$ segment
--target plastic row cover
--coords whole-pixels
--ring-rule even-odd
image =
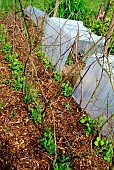
[[[39,25],[37,26],[41,29],[43,29],[44,22],[46,19],[47,17],[48,19],[48,15],[44,12],[32,6],[30,6],[25,9],[25,14],[32,20],[33,20],[36,25]]]
[[[76,39],[76,38],[78,34],[77,52],[79,52],[84,53],[88,51],[101,37],[96,35],[97,34],[92,33],[84,26],[82,21],[67,20],[67,19],[52,17],[53,18],[48,18],[45,25],[44,35],[42,44],[43,46],[43,50],[46,54],[49,59],[51,60],[54,65],[57,65],[56,69],[58,70],[56,71],[60,71],[62,70],[64,66],[68,56],[71,49],[71,47]],[[102,38],[102,40],[87,54],[90,55],[91,55],[95,53],[102,52],[102,50],[104,43],[104,38]],[[75,54],[76,49],[73,49]]]
[[[98,56],[93,55],[87,59],[86,65],[83,71],[82,72],[81,76],[76,83],[76,84],[73,90],[73,97],[81,106],[81,107],[87,111],[91,117],[96,118],[102,115],[105,119],[106,121],[113,113],[114,115],[114,56],[111,56],[103,58],[101,54],[96,55]],[[103,132],[103,134],[109,137],[109,128],[108,124],[104,127]],[[110,123],[111,133],[114,134],[114,117]]]
[[[25,13],[37,24],[42,26],[42,29],[44,29],[44,36],[42,40],[42,48],[43,52],[45,52],[47,57],[51,60],[52,64],[57,66],[56,67],[57,71],[62,71],[66,61],[71,49],[71,47],[74,43],[75,40],[78,34],[77,51],[75,47],[74,48],[74,53],[79,52],[84,53],[88,51],[90,47],[91,47],[102,37],[95,35],[97,34],[92,33],[84,26],[82,21],[76,21],[62,18],[52,17],[53,18],[45,17],[46,15],[47,17],[46,13],[34,7],[30,6],[25,9]],[[102,40],[87,54],[90,55],[91,55],[98,52],[102,52],[102,48],[104,44],[104,38],[102,38]],[[43,21],[45,20],[43,27],[42,25],[42,19]]]

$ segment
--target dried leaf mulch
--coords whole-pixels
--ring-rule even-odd
[[[0,53],[0,107],[0,166],[1,170],[50,170],[54,156],[49,154],[40,144],[40,138],[44,131],[44,127],[51,127],[53,133],[55,128],[57,146],[59,150],[59,155],[64,154],[70,157],[71,170],[108,170],[110,164],[102,159],[102,157],[96,155],[92,144],[92,140],[93,136],[86,137],[84,129],[84,126],[79,123],[80,118],[83,116],[83,112],[74,99],[70,97],[64,97],[58,90],[54,97],[52,97],[57,89],[59,88],[59,84],[53,78],[52,70],[47,70],[44,66],[36,52],[33,52],[29,60],[27,65],[27,69],[28,81],[32,82],[37,90],[39,99],[41,101],[46,105],[46,101],[50,100],[52,96],[50,107],[48,106],[45,111],[44,123],[35,124],[31,123],[30,116],[29,117],[27,104],[23,100],[24,96],[22,90],[14,90],[10,83],[6,85],[3,80],[12,80],[11,71],[8,66],[9,63],[4,59],[5,53]],[[6,27],[8,36],[7,40],[11,42],[12,46],[14,43],[14,49],[19,55],[19,59],[24,65],[28,54],[29,44],[27,38],[23,32],[23,26],[22,21],[18,16],[16,19],[16,23],[14,22],[14,18],[10,13],[6,18],[2,18],[0,22]],[[31,35],[33,35],[35,27],[29,26],[28,27],[30,31]],[[66,111],[65,104],[70,104],[70,109]],[[36,42],[39,41],[37,36]]]

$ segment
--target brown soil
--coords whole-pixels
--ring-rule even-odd
[[[54,156],[50,155],[41,145],[39,140],[44,131],[44,127],[49,126],[54,132],[54,124],[55,122],[56,141],[59,149],[59,153],[58,157],[60,157],[63,153],[70,157],[71,170],[108,170],[110,164],[103,160],[102,157],[95,155],[95,149],[92,144],[93,136],[86,137],[84,127],[83,125],[79,123],[80,118],[83,116],[83,112],[74,99],[70,97],[65,97],[58,92],[55,96],[51,101],[50,107],[47,107],[45,112],[44,123],[34,124],[30,121],[27,105],[23,100],[24,95],[22,91],[18,90],[13,90],[13,88],[10,84],[6,85],[3,82],[8,79],[12,79],[11,71],[8,66],[9,63],[4,58],[5,54],[0,52],[0,76],[0,95],[0,100],[2,104],[0,110],[0,164],[1,170],[50,170],[51,166]],[[58,88],[59,84],[54,80],[52,75],[52,71],[46,69],[35,52],[33,50],[31,57],[28,62],[27,69],[28,81],[31,82],[31,86],[33,86],[37,89],[38,93],[38,97],[46,106],[46,101],[48,101]],[[19,55],[19,60],[24,64],[27,57],[29,46],[27,42],[27,38],[24,34],[22,30],[22,20],[17,17],[15,25],[15,34],[13,39],[14,22],[14,18],[10,15],[8,17],[0,20],[0,24],[1,22],[6,27],[8,36],[7,40],[14,44],[15,50]],[[29,25],[29,31],[33,36],[35,28]],[[65,104],[70,104],[70,110],[66,110]],[[35,40],[36,43],[39,43],[40,35]]]

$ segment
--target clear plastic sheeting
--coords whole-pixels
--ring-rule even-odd
[[[42,27],[42,22],[43,24],[44,19],[47,19],[45,18],[49,16],[44,12],[32,6],[28,6],[25,10],[25,14],[32,20],[36,23],[35,24],[39,26],[40,27]]]
[[[113,113],[114,115],[114,56],[102,57],[102,55],[101,54],[97,54],[97,56],[93,55],[87,59],[86,65],[81,74],[81,76],[76,83],[76,84],[73,90],[73,98],[80,104],[81,108],[85,109],[89,115],[93,118],[96,118],[102,115],[104,117],[104,121],[106,121]],[[114,136],[114,118],[110,121],[109,121],[103,129],[103,134],[107,136],[109,139],[109,132],[111,129],[111,132]],[[110,126],[107,125],[110,124]]]
[[[74,41],[71,39],[70,35],[65,33],[64,27],[61,26],[56,20],[56,18],[48,18],[48,20],[46,22],[44,33],[43,41],[42,42],[42,46],[43,52],[45,52],[47,57],[49,58],[53,65],[57,65],[56,66],[57,71],[61,71],[64,66],[68,56],[70,52],[71,47]]]
[[[101,37],[101,36],[97,36],[96,34],[92,33],[84,26],[82,21],[77,21],[66,19],[54,17],[48,18],[45,25],[44,35],[42,43],[43,47],[43,51],[45,52],[47,57],[51,60],[54,65],[57,65],[57,71],[61,71],[62,70],[64,66],[70,51],[76,39],[77,45],[77,50],[75,44],[73,50],[74,54],[79,53],[77,52],[83,53],[87,52]],[[91,55],[95,53],[102,52],[103,46],[105,41],[106,40],[102,37],[101,41],[99,41],[98,45],[97,43],[93,49],[92,48],[88,54],[89,55]]]
[[[51,61],[53,65],[56,65],[56,69],[58,72],[62,71],[68,56],[71,50],[72,45],[74,54],[77,54],[78,52],[83,53],[87,52],[101,37],[96,35],[97,34],[92,33],[84,26],[82,21],[77,21],[68,19],[53,17],[49,18],[46,13],[34,7],[30,6],[25,9],[26,16],[27,15],[31,19],[44,31],[44,35],[42,39],[42,50]],[[88,54],[88,56],[99,52],[101,54],[105,39],[102,37],[101,41],[92,48]],[[76,39],[76,43],[73,47],[73,45]]]

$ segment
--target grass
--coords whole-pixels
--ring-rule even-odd
[[[13,13],[14,9],[14,1],[6,0],[2,0],[0,3],[0,18],[1,18],[5,15],[6,16],[9,11],[11,12],[12,11]],[[42,0],[36,1],[38,0],[32,0],[32,5],[35,7],[40,9],[44,11],[47,7],[49,4],[50,0],[45,1],[47,0]],[[28,6],[30,5],[30,0],[21,0],[21,4],[22,3],[24,9]],[[16,10],[17,12],[20,8],[18,0],[16,3]]]
[[[6,15],[8,11],[12,10],[13,12],[14,6],[14,1],[4,0],[2,0],[0,3],[0,18],[4,15]],[[94,1],[88,0],[84,0],[84,1],[86,4],[88,9],[92,10],[94,12],[95,16],[98,11],[100,5],[102,1],[103,0],[92,0]],[[38,0],[32,0],[32,4],[33,6],[42,10],[45,11],[50,5],[51,0],[42,0],[36,1]],[[23,0],[23,1],[21,0],[21,2],[23,6],[23,8],[25,8],[30,5],[30,0]],[[20,9],[19,8],[19,3],[17,0],[16,10]],[[107,2],[107,0],[104,1]]]
[[[102,0],[91,0],[93,1],[89,0],[84,0],[84,3],[85,1],[87,8],[92,11],[93,11],[94,15],[96,15],[98,11],[99,7],[102,2]],[[104,0],[106,4],[107,1],[108,0]]]

